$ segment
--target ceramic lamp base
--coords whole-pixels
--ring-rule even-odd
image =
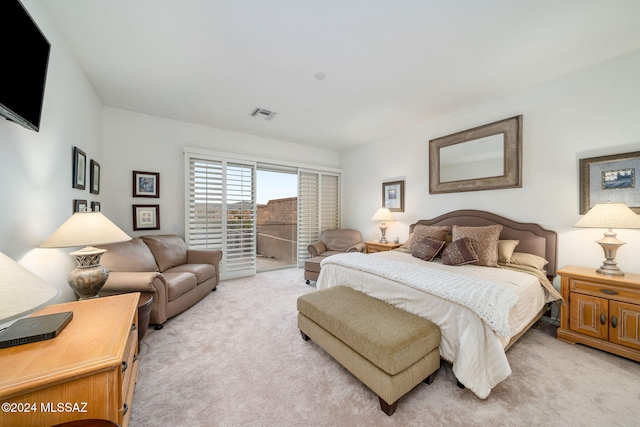
[[[98,297],[99,292],[108,278],[109,274],[109,270],[105,267],[99,264],[100,257],[107,250],[90,247],[88,247],[70,254],[75,257],[78,266],[68,275],[67,280],[68,284],[78,296],[80,300],[84,300]]]

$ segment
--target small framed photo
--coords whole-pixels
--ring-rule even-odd
[[[580,214],[584,216],[595,204],[610,202],[623,203],[636,213],[640,215],[640,192],[636,186],[636,180],[640,171],[640,151],[620,154],[581,159],[579,160],[580,178]]]
[[[90,160],[90,193],[95,194],[99,194],[100,190],[100,164],[94,160]]]
[[[91,208],[92,212],[100,212],[101,210],[101,203],[99,202],[91,202]]]
[[[135,171],[133,171],[133,197],[147,197],[158,198],[160,197],[159,180],[159,173]]]
[[[392,212],[404,212],[404,181],[397,181],[393,182],[382,183],[382,206],[386,207]]]
[[[85,212],[85,211],[87,207],[87,200],[80,200],[76,199],[73,203],[73,211],[74,213],[79,212]]]
[[[73,176],[72,187],[81,190],[85,190],[86,186],[86,156],[85,152],[81,150],[77,147],[73,147]]]
[[[149,230],[160,229],[160,224],[159,205],[133,205],[133,230]]]

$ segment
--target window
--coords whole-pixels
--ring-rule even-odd
[[[340,227],[340,170],[324,170],[288,163],[185,147],[185,183],[186,191],[185,202],[186,242],[189,248],[221,249],[223,253],[220,269],[221,279],[227,279],[256,274],[257,234],[256,169],[294,172],[298,173],[297,266],[302,266],[305,259],[310,257],[306,246],[317,241],[322,230]]]

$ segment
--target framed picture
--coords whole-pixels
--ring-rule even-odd
[[[601,203],[612,202],[623,203],[639,215],[640,211],[640,191],[635,187],[640,168],[640,152],[627,153],[589,158],[579,159],[580,179],[580,215],[584,214],[595,205]]]
[[[139,230],[143,229],[146,230],[160,229],[160,224],[159,205],[133,205],[133,230]]]
[[[99,194],[100,190],[100,164],[94,160],[90,160],[90,193],[95,194]]]
[[[73,188],[84,190],[86,187],[86,154],[81,150],[77,147],[73,147],[73,179],[72,184]]]
[[[73,203],[73,211],[74,213],[79,212],[83,212],[86,210],[87,206],[87,200],[80,200],[76,199]]]
[[[101,210],[101,203],[99,202],[91,202],[91,208],[92,212],[100,212]]]
[[[397,181],[393,182],[382,183],[382,205],[388,209],[393,212],[404,212],[404,181]]]
[[[149,197],[158,198],[160,197],[159,182],[159,173],[147,172],[133,171],[133,197]]]

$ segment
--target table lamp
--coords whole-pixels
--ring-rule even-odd
[[[75,213],[38,247],[45,248],[58,248],[87,246],[83,249],[69,253],[76,259],[77,267],[67,276],[67,282],[81,300],[97,297],[100,290],[106,281],[109,274],[108,269],[99,263],[101,257],[106,250],[90,246],[123,242],[131,240],[129,236],[109,220],[100,212],[92,212],[89,208],[87,211]]]
[[[2,324],[25,316],[50,302],[59,295],[59,290],[53,287],[37,276],[4,254],[0,252],[0,324]]]
[[[621,276],[625,274],[616,266],[615,257],[618,248],[626,243],[616,239],[616,233],[612,231],[613,228],[630,229],[636,229],[640,228],[640,217],[630,209],[624,203],[616,203],[609,202],[602,204],[597,204],[590,209],[573,227],[604,228],[609,230],[604,233],[605,237],[597,241],[602,247],[606,258],[601,267],[596,270],[598,273],[615,276]]]
[[[371,219],[375,221],[382,221],[379,227],[381,231],[382,236],[379,243],[388,243],[385,234],[387,228],[386,221],[396,221],[393,215],[388,208],[384,207],[377,210],[377,211]]]

